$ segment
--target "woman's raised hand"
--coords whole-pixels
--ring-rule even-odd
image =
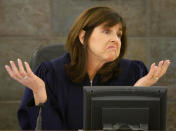
[[[12,66],[5,65],[5,67],[10,76],[17,81],[23,85],[29,88],[33,91],[35,102],[36,106],[37,105],[41,103],[44,103],[47,99],[46,91],[45,86],[45,85],[44,81],[34,74],[31,69],[28,63],[26,62],[24,62],[26,70],[24,68],[21,60],[20,59],[16,60],[18,61],[18,66],[20,68],[17,68],[17,66],[16,66],[14,61],[10,61],[10,65]]]
[[[168,68],[169,64],[170,66],[170,61],[168,60],[164,60],[166,61],[160,61],[157,67],[154,62],[153,64],[152,64],[150,68],[150,70],[148,74],[137,81],[134,85],[135,86],[151,86],[157,82],[166,72]]]

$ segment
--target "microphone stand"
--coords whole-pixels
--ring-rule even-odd
[[[43,105],[45,105],[40,103],[39,106],[39,113],[37,119],[36,126],[35,130],[42,130],[42,113]]]

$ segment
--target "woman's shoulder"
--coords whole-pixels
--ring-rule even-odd
[[[42,62],[41,64],[37,66],[37,67],[34,71],[34,73],[38,76],[42,76],[40,77],[45,76],[45,77],[48,76],[53,76],[57,77],[62,76],[62,77],[64,76],[66,71],[65,70],[65,64],[69,63],[70,61],[70,57],[69,53],[67,53],[63,54],[63,55],[51,60]]]
[[[135,60],[125,59],[126,58],[122,59],[121,58],[120,62],[119,62],[121,67],[125,67],[126,69],[126,67],[131,68],[137,68],[142,67],[146,68],[145,64],[143,64],[145,63],[139,60]]]
[[[143,64],[145,63],[139,60],[133,60],[125,59],[121,59],[120,62],[120,67],[125,69],[127,71],[131,73],[133,73],[138,76],[139,74],[139,77],[146,75],[148,72],[148,70],[145,64]]]

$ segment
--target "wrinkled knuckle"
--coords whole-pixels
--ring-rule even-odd
[[[25,73],[24,72],[20,72],[18,73],[22,76],[25,76]]]
[[[22,75],[25,76],[26,75],[23,71]]]
[[[30,77],[34,77],[33,73],[28,73],[29,78]]]
[[[22,72],[19,72],[19,75],[22,75]]]
[[[18,74],[17,73],[13,73],[13,77],[18,77]]]

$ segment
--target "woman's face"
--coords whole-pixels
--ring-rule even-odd
[[[88,41],[88,57],[91,58],[92,58],[97,61],[105,63],[113,61],[119,56],[120,52],[121,44],[122,28],[122,24],[120,23],[117,24],[111,27],[105,27],[105,24],[102,24],[94,28],[94,29]]]

